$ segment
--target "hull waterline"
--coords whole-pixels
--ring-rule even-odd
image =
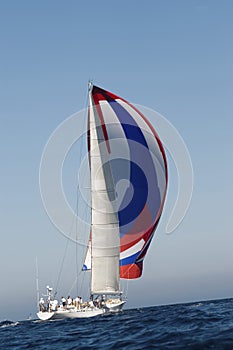
[[[65,319],[84,318],[88,318],[97,316],[102,315],[106,312],[105,311],[104,309],[100,309],[94,308],[96,309],[78,310],[60,310],[52,312],[38,312],[37,315],[39,319],[44,321],[48,320],[61,319]]]

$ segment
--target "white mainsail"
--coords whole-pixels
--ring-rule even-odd
[[[92,264],[91,269],[91,294],[119,294],[119,269],[120,247],[120,241],[118,217],[113,204],[115,197],[115,190],[111,172],[108,160],[108,152],[100,120],[96,111],[90,92],[89,115],[90,147],[90,156],[91,182],[92,219],[91,224],[91,260]]]

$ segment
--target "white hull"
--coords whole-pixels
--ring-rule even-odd
[[[112,302],[106,301],[102,308],[94,307],[88,307],[80,309],[73,308],[69,309],[65,309],[61,308],[56,311],[46,312],[38,311],[37,315],[39,319],[44,321],[52,319],[52,320],[57,319],[69,319],[80,318],[88,318],[97,316],[102,315],[105,313],[116,313],[122,311],[122,309],[125,303],[125,301],[114,302],[113,300]]]
[[[112,303],[107,301],[105,304],[106,311],[109,312],[115,313],[116,311],[116,313],[122,311],[122,309],[124,305],[127,302],[125,301],[121,301],[117,303]]]
[[[53,319],[51,320],[58,319],[64,319],[83,318],[88,318],[104,314],[105,313],[105,309],[95,308],[86,308],[88,309],[76,310],[72,309],[68,310],[60,310],[52,312],[41,312],[41,311],[37,313],[38,318],[43,321]]]
[[[54,312],[45,312],[39,311],[37,314],[38,318],[41,320],[45,321],[53,318],[54,314]]]

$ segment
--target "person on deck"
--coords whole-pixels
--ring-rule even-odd
[[[79,297],[76,297],[74,300],[74,304],[76,308],[80,309],[80,302]]]
[[[51,303],[51,310],[53,311],[57,311],[58,307],[58,302],[55,298],[55,300],[52,300]]]
[[[69,296],[68,295],[66,302],[67,300],[67,305],[69,308],[72,304],[72,298]]]
[[[66,305],[66,300],[62,295],[61,300],[61,301],[63,308],[66,308],[67,303]]]
[[[44,299],[42,297],[39,302],[39,307],[40,311],[43,311],[41,312],[45,311]]]

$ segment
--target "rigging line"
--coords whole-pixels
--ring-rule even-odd
[[[55,290],[55,296],[57,293],[58,286],[60,282],[60,281],[63,268],[65,259],[67,252],[69,241],[72,239],[67,236],[66,240],[66,244],[62,260],[60,268],[58,275],[57,282]],[[70,229],[70,233],[72,233],[72,229],[75,223],[74,222],[75,219],[73,219]]]
[[[75,281],[77,294],[78,296],[78,283],[77,279],[78,273],[78,242],[77,244],[78,240],[78,230],[77,219],[76,217],[75,224],[75,254],[76,270],[76,277]],[[76,207],[76,211],[78,217],[78,206],[79,198],[78,200],[79,194],[79,185],[78,183],[77,192]]]
[[[79,288],[78,295],[82,295],[83,293],[83,287],[85,283],[86,279],[84,278],[88,276],[87,271],[83,271],[81,267],[77,275],[77,278],[79,282]],[[86,248],[87,250],[88,245],[84,245],[84,249],[82,249],[82,253],[81,260],[82,264],[84,262],[86,253]],[[85,236],[89,235],[88,234],[86,229]],[[85,213],[87,212],[86,210]]]
[[[80,276],[81,274],[80,281],[80,295],[81,295],[86,292],[84,292],[84,286],[87,282],[88,284],[88,290],[91,290],[91,286],[90,275],[88,272],[89,271],[84,271],[81,269],[79,273]],[[88,236],[88,240],[84,246],[84,249],[82,249],[82,262],[85,261],[85,256],[86,256],[89,243],[90,235],[90,226],[89,228],[86,224],[85,226],[85,230],[84,235],[86,239]],[[86,208],[84,217],[85,221],[86,222],[90,222],[90,214],[91,214],[89,210],[90,208],[88,204],[86,202]],[[85,296],[88,297],[90,296]]]
[[[78,269],[78,234],[77,219],[79,216],[81,209],[80,207],[81,203],[80,204],[81,199],[79,199],[80,189],[79,183],[79,179],[78,177],[77,192],[76,211],[77,215],[76,222],[76,271],[76,278],[71,290],[73,289],[75,283],[77,282],[77,292],[79,296],[79,289],[80,289],[80,293],[81,292],[84,281],[84,274],[81,275],[83,279],[79,280],[80,275],[83,271]],[[87,92],[85,106],[85,118],[83,118],[82,122],[82,129],[84,132],[81,138],[80,153],[79,151],[78,161],[78,165],[82,164],[81,163],[81,159],[83,155],[84,142],[87,140],[87,125],[86,121],[87,121],[88,108],[89,92]],[[84,211],[84,222],[87,222],[88,216],[88,209],[89,207],[85,201],[84,202],[84,209],[87,208]],[[85,257],[86,249],[82,249],[81,263],[82,262],[83,262]],[[88,234],[87,232],[84,232],[84,235],[83,240]],[[84,231],[86,231],[85,226],[84,224],[83,232]],[[86,127],[85,128],[85,123],[86,123]],[[80,288],[79,288],[79,284],[80,284]]]
[[[64,253],[61,264],[60,269],[58,276],[57,282],[55,290],[55,295],[57,292],[57,291],[60,281],[63,268],[66,255],[68,247],[69,242],[69,238],[67,237],[66,245]],[[83,146],[83,142],[81,142],[81,151],[79,153],[80,159],[79,164],[81,163],[82,149],[83,149],[82,144]],[[85,106],[87,107],[88,105],[88,93],[86,96]],[[83,118],[83,131],[84,129],[84,125],[86,118]],[[74,221],[71,226],[71,228],[70,232],[72,232],[72,228],[74,224]],[[77,242],[77,229],[76,230],[76,242]],[[75,221],[76,227],[77,227],[77,218]],[[76,261],[76,267],[77,265],[77,259]],[[77,247],[77,243],[76,243],[76,247]],[[77,256],[77,253],[76,254]]]
[[[123,294],[125,298],[126,299],[127,299],[129,284],[129,279],[128,279],[124,281],[123,286],[124,284],[123,289]]]
[[[35,259],[36,267],[36,284],[37,300],[37,306],[39,306],[39,275],[38,268],[38,264],[37,255],[36,257],[36,261]]]
[[[69,240],[67,237],[66,244],[66,245],[63,257],[61,264],[60,269],[58,276],[57,282],[55,290],[55,295],[57,292],[58,286],[60,282],[62,271],[64,264],[65,257],[66,255],[69,242]]]
[[[80,270],[79,276],[81,273],[82,272],[83,272],[82,276],[81,274],[80,287],[81,285],[80,290],[80,294],[81,296],[81,291],[83,288],[84,282],[84,271],[81,271]]]
[[[88,237],[88,241],[84,244],[81,255],[81,258],[82,264],[85,260],[85,256],[86,256],[89,243],[90,235],[90,227],[87,226],[89,225],[84,225],[84,239]],[[89,274],[87,274],[87,272],[82,270],[82,268],[81,268],[78,275],[79,280],[80,284],[80,296],[82,293],[83,287],[87,277],[88,278],[89,278]],[[90,208],[86,202],[85,205],[86,209],[84,212],[84,221],[87,222],[85,223],[90,222],[90,212],[89,210]]]
[[[77,215],[75,222],[75,241],[76,247],[75,245],[75,250],[76,260],[75,258],[76,264],[76,279],[75,279],[77,295],[78,295],[78,276],[79,276],[78,259],[78,219],[80,212],[80,208],[79,197],[80,193],[79,188],[79,177],[77,180],[77,189],[76,208],[76,217]],[[78,170],[81,163],[81,160],[83,156],[83,149],[84,145],[83,135],[84,137],[86,136],[86,132],[85,123],[87,118],[86,117],[87,112],[85,112],[85,118],[83,118],[82,127],[83,133],[81,137],[81,139],[80,152],[78,152],[79,156],[78,157]],[[87,92],[85,104],[85,109],[87,109],[88,103],[88,94]]]
[[[68,293],[68,295],[71,295],[72,293],[72,291],[74,287],[77,282],[78,277],[76,275],[76,277]],[[78,292],[77,295],[79,295]]]

